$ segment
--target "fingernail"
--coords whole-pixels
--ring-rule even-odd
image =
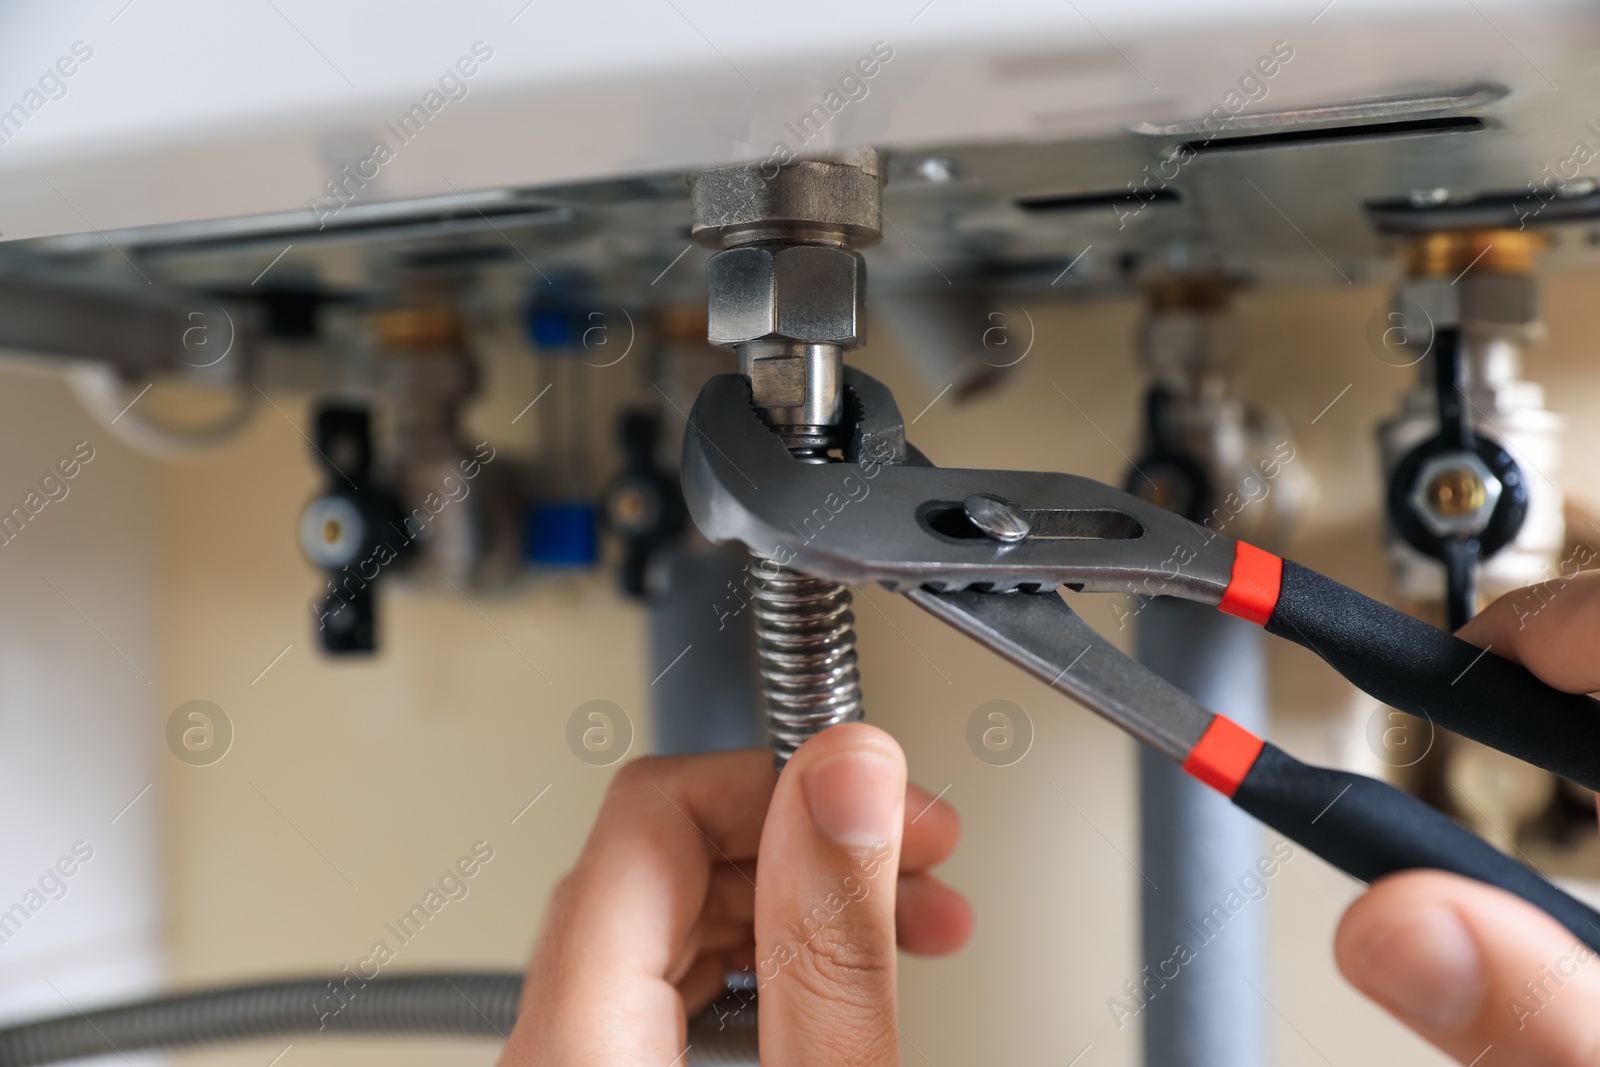
[[[1363,979],[1370,992],[1395,1014],[1425,1030],[1447,1035],[1461,1029],[1474,1019],[1485,997],[1487,982],[1477,945],[1453,909],[1431,906],[1422,908],[1382,937],[1367,955],[1362,966]]]
[[[895,764],[883,756],[867,751],[853,751],[830,756],[809,769],[803,780],[804,792],[814,825],[821,834],[839,844],[854,848],[872,847],[889,840],[901,815],[899,775]]]

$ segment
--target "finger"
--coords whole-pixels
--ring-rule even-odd
[[[577,864],[553,896],[527,976],[514,1042],[536,1039],[554,1062],[667,1062],[682,1049],[683,1003],[667,975],[687,958],[686,943],[704,908],[713,863],[729,864],[754,858],[774,778],[768,752],[753,750],[687,758],[637,760],[621,769],[613,780]]]
[[[684,953],[674,965],[668,969],[664,979],[671,984],[680,984],[695,962],[704,956],[722,953],[736,948],[753,947],[754,943],[753,925],[749,922],[737,922],[702,918],[688,936]]]
[[[897,969],[895,938],[896,874],[904,827],[906,761],[898,745],[882,730],[856,722],[826,729],[802,745],[778,779],[761,842],[756,895],[756,975],[761,1001],[760,1055],[765,1063],[870,1066],[899,1064],[894,995]]]
[[[754,920],[756,866],[752,861],[734,865],[720,864],[711,870],[704,911],[705,915],[748,923]]]
[[[1600,959],[1550,916],[1502,890],[1440,872],[1416,870],[1379,881],[1344,914],[1336,938],[1336,956],[1342,972],[1360,990],[1461,1063],[1487,1067],[1573,1067],[1600,1062]]]
[[[922,871],[949,856],[959,835],[959,817],[951,807],[913,784],[907,787],[906,825],[897,902],[897,938],[901,949],[918,955],[941,956],[956,951],[965,943],[972,926],[972,911],[964,896]],[[733,865],[720,864],[712,869],[701,925],[714,918],[750,924],[754,916],[754,864]]]
[[[712,865],[754,858],[773,779],[769,755],[756,749],[690,758],[648,758],[635,761],[618,772],[603,802],[599,816],[572,875],[574,905],[568,926],[585,931],[583,957],[597,970],[613,973],[619,963],[659,977],[680,953],[687,935],[703,908]]]
[[[695,1015],[727,990],[727,974],[748,969],[753,965],[753,942],[741,949],[733,949],[700,957],[677,984],[677,990],[683,1001],[687,1015]]]
[[[677,991],[683,1001],[687,1013],[692,1015],[720,995],[726,984],[727,967],[722,952],[711,955],[699,957],[677,983]]]
[[[928,874],[901,874],[897,888],[896,933],[900,949],[917,955],[942,956],[955,952],[966,943],[973,925],[973,911],[965,897]]]
[[[1547,684],[1567,692],[1586,693],[1600,691],[1600,658],[1591,653],[1600,636],[1600,571],[1586,571],[1508,593],[1495,601],[1457,632],[1463,639],[1523,665]]]
[[[956,846],[960,833],[960,816],[946,801],[913,784],[906,787],[905,824],[900,868],[902,872],[926,870],[946,860]]]

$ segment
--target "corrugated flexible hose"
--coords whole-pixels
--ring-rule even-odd
[[[159,997],[83,1013],[78,1012],[0,1029],[0,1067],[27,1067],[97,1056],[115,1056],[140,1051],[291,1036],[413,1035],[456,1036],[506,1040],[515,1022],[523,978],[517,972],[431,972],[376,978],[364,982],[348,975],[247,984]],[[755,1011],[744,1011],[738,1025],[721,1025],[710,1012],[691,1022],[689,1064],[756,1064]]]

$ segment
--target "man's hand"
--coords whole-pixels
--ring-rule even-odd
[[[575,869],[556,888],[529,968],[518,1022],[499,1065],[665,1067],[685,1051],[686,1018],[718,996],[731,969],[753,973],[760,992],[760,1041],[762,1061],[805,1067],[839,1064],[880,1067],[899,1064],[895,1001],[896,947],[931,956],[953,952],[965,942],[973,921],[966,900],[926,872],[952,851],[960,829],[954,810],[906,781],[905,757],[890,736],[870,725],[850,724],[828,729],[802,746],[779,777],[766,750],[634,761],[617,774]]]
[[[1335,940],[1339,967],[1352,984],[1459,1062],[1484,1067],[1563,1067],[1600,1064],[1600,958],[1544,912],[1502,890],[1440,872],[1415,871],[1384,878],[1347,910]],[[1572,693],[1600,692],[1600,573],[1588,573],[1500,598],[1459,632],[1461,638],[1521,664],[1552,686]]]

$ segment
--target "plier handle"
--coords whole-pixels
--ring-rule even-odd
[[[1509,890],[1552,914],[1588,945],[1600,950],[1600,915],[1416,799],[1372,778],[1306,765],[1199,703],[1114,648],[1054,593],[1059,588],[1178,597],[1215,606],[1307,648],[1375,698],[1584,785],[1600,790],[1600,702],[1549,688],[1527,670],[1301,566],[1096,481],[1065,474],[937,468],[907,443],[897,407],[887,388],[853,368],[846,370],[848,435],[840,464],[798,463],[755,413],[747,381],[735,374],[710,379],[697,401],[685,437],[683,482],[690,513],[710,540],[739,540],[777,563],[844,583],[879,582],[898,592],[1171,758],[1243,809],[1363,882],[1414,867],[1446,870]],[[1011,530],[986,531],[970,519],[973,499],[995,502],[1017,521]]]

